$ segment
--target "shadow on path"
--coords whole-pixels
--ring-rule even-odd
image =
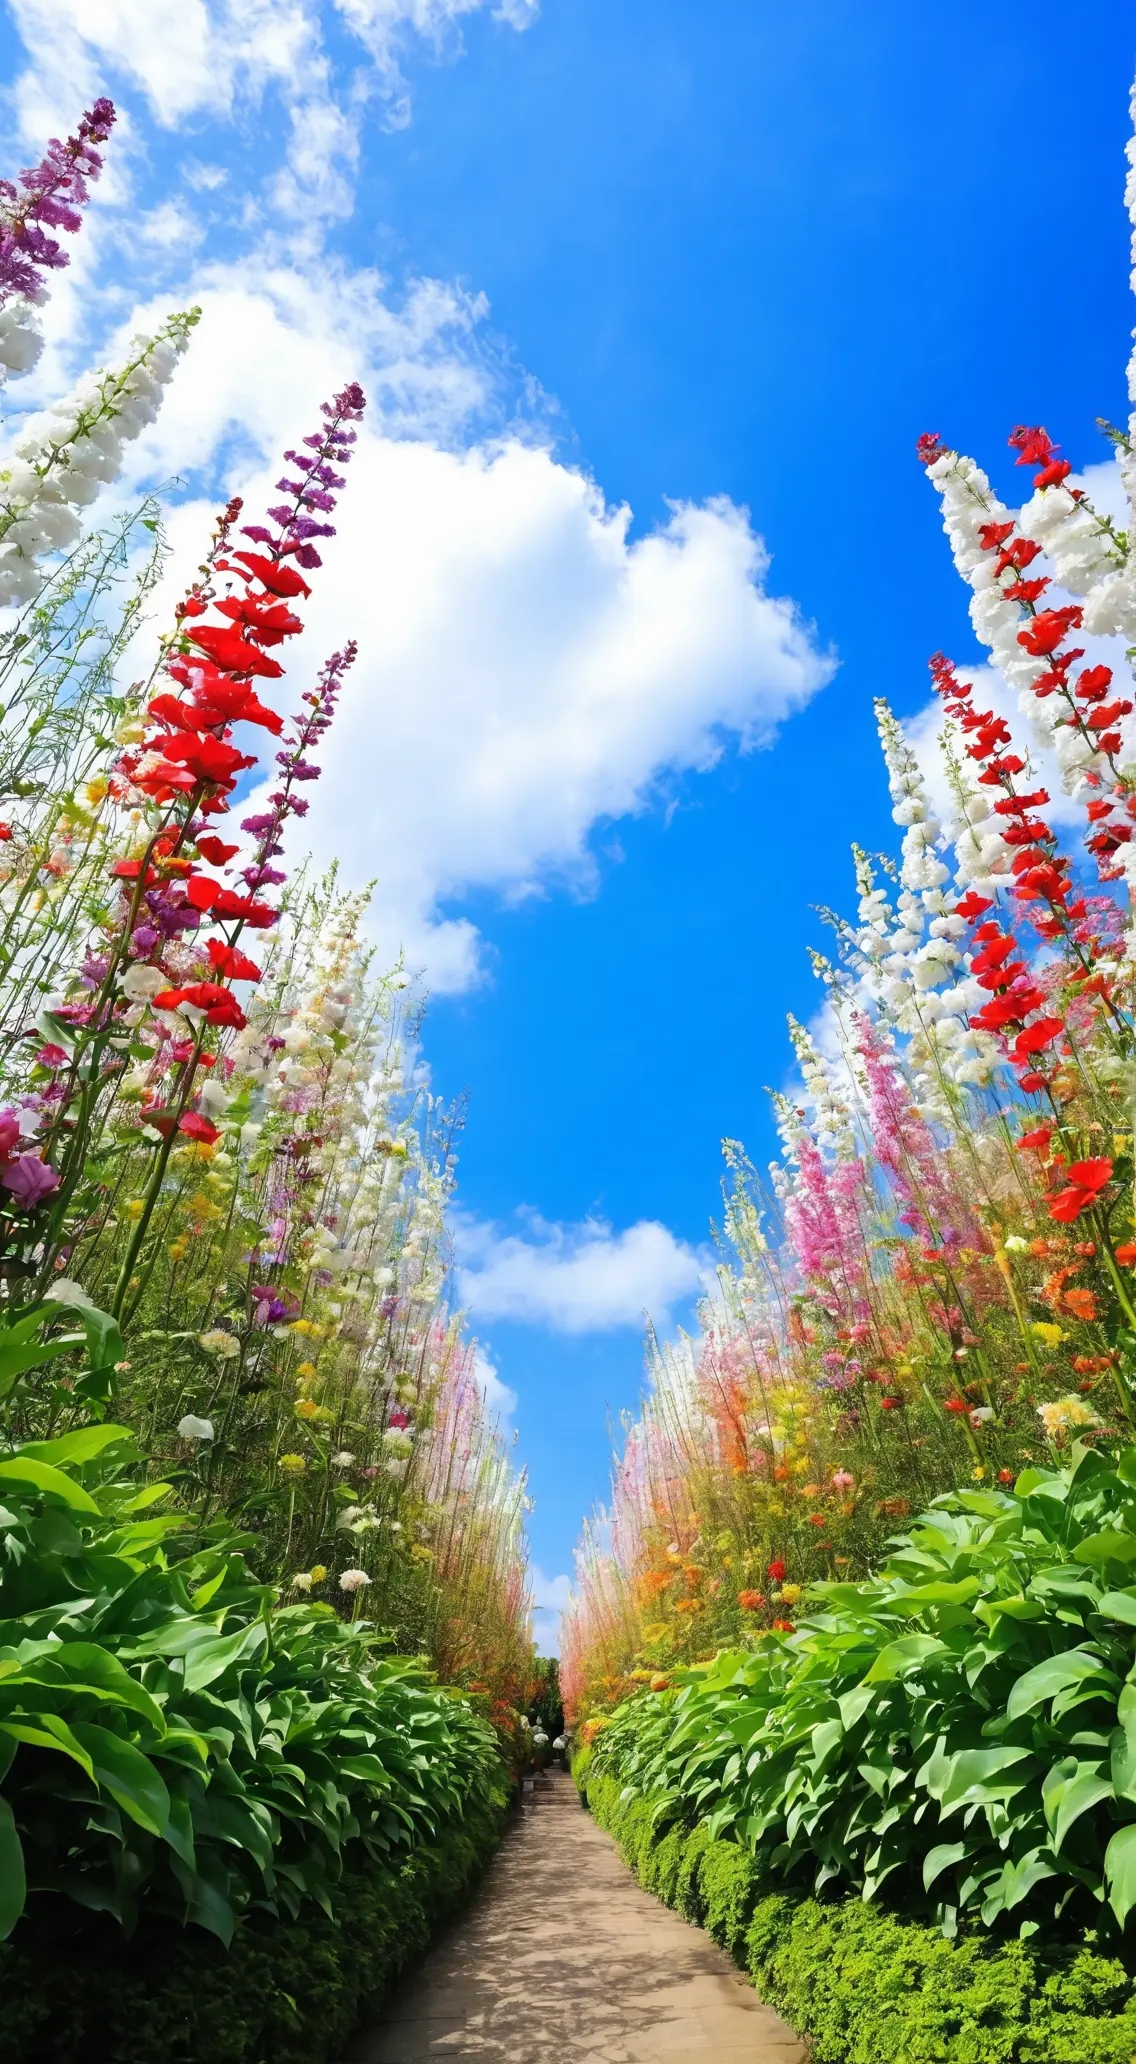
[[[358,2038],[347,2064],[433,2064],[433,2060],[477,2059],[491,2064],[696,2064],[804,2064],[806,2052],[791,2029],[764,2005],[717,1946],[642,1890],[622,1863],[610,1840],[581,1809],[570,1777],[558,1772],[527,1795],[524,1817],[511,1827],[470,1909],[388,2002],[382,2021]]]

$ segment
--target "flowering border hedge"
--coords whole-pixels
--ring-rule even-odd
[[[589,1772],[586,1749],[573,1766],[583,1799],[645,1888],[710,1933],[747,1973],[767,2003],[785,2015],[811,2043],[814,2064],[1131,2064],[1136,2052],[1136,1980],[1120,1961],[1096,1953],[1089,1939],[1058,1954],[1023,1942],[964,1936],[950,1943],[934,1927],[901,1919],[878,1903],[765,1896],[752,1859],[734,1842],[710,1839],[706,1825],[654,1827],[651,1802],[625,1795],[618,1780]]]
[[[146,2064],[161,2056],[180,2064],[336,2064],[352,2033],[468,1894],[500,1838],[508,1808],[505,1775],[493,1805],[476,1809],[394,1870],[348,1869],[337,1887],[332,1918],[309,1905],[298,1922],[253,1919],[240,1930],[229,1953],[203,1932],[149,1919],[130,1943],[106,1916],[61,1917],[60,1902],[39,1908],[0,1949],[0,2064]]]

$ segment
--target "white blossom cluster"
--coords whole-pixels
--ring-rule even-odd
[[[119,368],[87,377],[71,396],[28,423],[9,461],[0,471],[0,606],[20,605],[35,596],[43,578],[40,560],[77,542],[83,527],[77,511],[89,505],[121,470],[124,448],[155,420],[168,382],[187,344],[198,310],[172,317],[156,335],[134,337]]]
[[[42,290],[36,298],[23,295],[16,295],[0,309],[0,386],[9,379],[22,377],[33,370],[42,353],[44,339],[36,310],[48,296]]]
[[[807,1097],[812,1107],[813,1130],[820,1146],[829,1149],[840,1159],[852,1159],[855,1154],[855,1141],[850,1111],[839,1090],[837,1073],[798,1021],[790,1015],[788,1019],[789,1033]]]

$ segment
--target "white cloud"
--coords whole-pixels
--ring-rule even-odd
[[[475,1348],[473,1373],[490,1415],[502,1432],[507,1431],[518,1402],[516,1393],[502,1381],[496,1367],[479,1343]]]
[[[672,1307],[702,1289],[705,1274],[697,1253],[657,1221],[641,1221],[618,1233],[601,1220],[589,1219],[575,1225],[550,1224],[533,1211],[521,1213],[529,1237],[462,1217],[455,1224],[458,1293],[461,1303],[480,1319],[508,1319],[544,1325],[562,1333],[577,1334],[641,1325],[646,1311],[660,1326],[668,1323]]]
[[[122,82],[144,95],[151,118],[162,129],[173,130],[194,119],[230,120],[258,108],[270,91],[278,94],[290,118],[283,167],[269,187],[272,201],[297,221],[350,214],[362,111],[371,96],[382,102],[388,126],[400,126],[409,119],[409,93],[400,62],[415,41],[439,57],[460,53],[460,18],[485,9],[490,0],[334,0],[326,11],[317,0],[10,0],[11,13],[31,61],[15,87],[21,129],[34,140],[75,118],[80,105],[104,90],[120,93]],[[371,62],[340,87],[324,46],[323,27],[334,16],[344,25]],[[492,15],[517,30],[536,18],[535,0],[503,0]]]
[[[559,1656],[561,1617],[569,1601],[571,1593],[571,1579],[565,1573],[548,1579],[538,1565],[530,1567],[530,1584],[533,1601],[533,1637],[538,1654]]]
[[[586,891],[596,880],[589,840],[595,826],[647,808],[678,775],[711,768],[731,738],[747,749],[770,743],[779,722],[808,699],[833,670],[788,602],[766,593],[767,553],[744,513],[724,499],[675,506],[659,531],[632,539],[630,510],[607,506],[596,484],[517,432],[461,446],[492,406],[498,371],[476,336],[483,305],[434,282],[418,282],[395,310],[374,273],[325,273],[320,292],[302,269],[204,267],[177,299],[201,301],[205,314],[156,427],[134,447],[132,485],[188,474],[247,493],[249,510],[259,512],[280,468],[279,450],[309,429],[319,399],[358,373],[375,401],[336,518],[338,532],[315,583],[296,681],[352,635],[361,654],[326,751],[306,835],[320,864],[338,856],[352,882],[377,879],[374,926],[381,947],[425,968],[435,991],[464,987],[479,976],[479,939],[472,925],[440,907],[475,890],[524,897],[559,879]],[[213,508],[201,502],[174,512],[175,588],[198,558]],[[131,317],[151,321],[170,296]]]

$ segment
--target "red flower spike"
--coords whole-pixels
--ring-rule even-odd
[[[294,568],[268,559],[252,552],[242,550],[233,553],[233,558],[241,563],[255,579],[259,580],[264,588],[276,596],[289,599],[302,595],[306,598],[310,596],[310,587]]]

